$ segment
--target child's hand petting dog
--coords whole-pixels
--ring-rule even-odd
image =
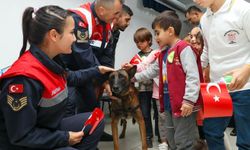
[[[181,114],[182,117],[186,117],[190,115],[193,111],[193,107],[195,107],[193,105],[185,102],[184,103],[183,101],[182,106],[180,110],[182,111]]]
[[[121,68],[127,70],[131,69],[134,65],[133,65],[129,63],[126,63],[122,64]]]

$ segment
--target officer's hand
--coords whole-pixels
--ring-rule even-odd
[[[82,131],[76,132],[69,131],[69,145],[74,145],[80,142],[81,141],[83,136],[84,136],[84,133]]]
[[[232,75],[232,80],[230,84],[228,85],[228,89],[231,90],[237,90],[243,88],[244,86],[248,81],[250,74],[250,67],[249,65],[245,65],[240,68],[233,70],[225,74],[226,75]]]
[[[106,74],[104,73],[115,71],[115,69],[109,67],[103,66],[98,66],[98,68],[101,74]]]
[[[190,115],[192,113],[193,109],[193,105],[189,104],[184,102],[182,105],[181,110],[180,108],[181,112],[181,116],[183,117],[186,117]]]
[[[105,82],[103,85],[106,93],[107,93],[110,98],[112,95],[111,87],[110,86],[109,82]]]

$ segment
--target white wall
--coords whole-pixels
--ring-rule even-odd
[[[22,46],[22,29],[21,24],[22,14],[26,7],[33,6],[31,7],[38,8],[49,4],[58,5],[64,8],[71,8],[79,6],[82,3],[89,0],[1,0],[0,9],[0,16],[1,20],[0,27],[0,68],[10,65],[18,58],[19,52]]]
[[[26,7],[31,6],[35,8],[38,8],[45,5],[51,4],[58,5],[64,8],[73,8],[78,6],[83,3],[87,2],[91,2],[94,0],[7,0],[1,0],[0,11],[1,24],[0,25],[0,68],[10,65],[17,59],[22,45],[21,17],[23,12]],[[132,19],[131,24],[124,33],[121,33],[119,42],[118,42],[116,54],[116,68],[119,68],[122,63],[129,61],[134,54],[138,52],[133,40],[133,35],[136,30],[140,27],[145,27],[151,30],[151,24],[154,18],[158,13],[152,10],[143,7],[141,0],[126,0],[125,3],[130,6],[134,13],[134,15]],[[157,48],[157,46],[154,42],[152,48]]]
[[[116,57],[115,68],[120,68],[121,64],[125,62],[127,62],[139,51],[134,42],[133,37],[134,34],[137,29],[141,27],[145,27],[149,29],[150,30],[152,34],[154,34],[152,29],[151,28],[151,24],[153,20],[158,13],[157,13],[154,11],[143,7],[142,4],[141,0],[126,0],[125,3],[125,4],[129,5],[132,10],[133,10],[134,14],[132,18],[130,26],[123,32],[121,32],[120,37],[116,50]],[[157,44],[156,46],[154,39],[152,48],[157,48]]]
[[[23,12],[26,7],[31,6],[35,8],[38,8],[45,5],[51,4],[58,5],[64,8],[74,8],[85,2],[91,2],[94,0],[0,0],[0,16],[1,20],[0,27],[0,68],[10,65],[17,59],[22,45],[21,17]],[[158,13],[150,9],[142,7],[142,0],[125,0],[125,3],[130,6],[134,13],[130,26],[126,29],[124,33],[121,33],[119,42],[118,42],[116,54],[116,68],[120,67],[122,63],[129,61],[133,55],[137,53],[138,51],[135,44],[134,45],[133,36],[134,32],[140,27],[145,27],[151,30],[151,24],[154,18]],[[177,11],[177,12],[182,20],[184,19],[184,15]],[[152,48],[157,48],[157,46],[154,42]],[[250,2],[250,0],[246,1]]]
[[[134,15],[132,18],[130,26],[122,33],[121,32],[120,37],[116,50],[116,57],[115,68],[120,68],[121,64],[125,62],[127,62],[139,51],[135,44],[133,40],[133,35],[137,29],[141,27],[145,27],[149,29],[153,35],[154,38],[154,33],[151,27],[152,22],[153,20],[159,13],[151,9],[143,7],[142,2],[142,0],[126,0],[125,3],[126,4],[130,6],[134,13]],[[184,18],[184,14],[179,11],[176,10],[176,11],[182,21]],[[153,43],[152,48],[155,49],[159,46],[155,43],[155,40],[153,40]]]

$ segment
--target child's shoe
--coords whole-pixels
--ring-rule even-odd
[[[168,150],[168,146],[166,142],[164,142],[160,144],[159,143],[158,148],[160,150]]]
[[[147,139],[146,141],[148,149],[149,148],[153,148],[153,144],[152,139]]]

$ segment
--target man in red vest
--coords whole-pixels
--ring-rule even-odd
[[[96,66],[102,65],[112,67],[113,65],[113,52],[112,48],[107,47],[109,41],[111,36],[111,27],[110,23],[117,17],[119,17],[122,6],[122,0],[97,0],[92,3],[88,3],[84,4],[79,7],[74,9],[69,9],[73,14],[75,24],[75,28],[74,33],[76,37],[76,41],[72,47],[72,53],[68,55],[63,55],[63,60],[69,70],[89,69]],[[69,99],[67,112],[68,116],[73,115],[77,113],[93,111],[95,107],[98,107],[97,95],[96,90],[104,83],[108,76],[103,76],[99,74],[81,86],[69,86]]]

